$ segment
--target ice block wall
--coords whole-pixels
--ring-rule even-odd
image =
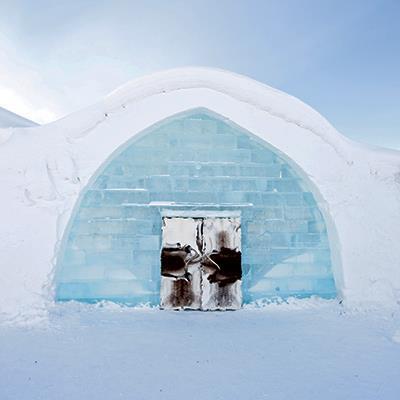
[[[66,232],[57,260],[57,269],[55,279],[57,300],[95,301],[105,299],[133,304],[148,303],[159,304],[162,212],[166,209],[202,212],[211,210],[240,212],[242,226],[243,297],[244,303],[263,298],[318,295],[329,298],[334,297],[336,292],[331,266],[331,258],[325,222],[314,197],[300,173],[270,147],[240,128],[211,113],[196,110],[168,119],[132,139],[103,166],[82,194]]]

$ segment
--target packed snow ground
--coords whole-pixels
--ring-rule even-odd
[[[117,306],[87,306],[70,303],[53,307],[47,320],[33,326],[0,325],[0,400],[67,399],[132,399],[136,400],[165,399],[274,399],[305,399],[398,400],[400,395],[400,312],[348,311],[334,301],[304,300],[281,305],[271,305],[261,308],[248,308],[234,312],[184,312],[121,308]]]

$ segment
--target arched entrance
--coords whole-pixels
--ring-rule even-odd
[[[108,160],[85,189],[69,223],[58,258],[56,276],[56,299],[63,300],[99,301],[104,299],[132,304],[148,303],[160,304],[162,225],[165,215],[182,218],[200,218],[225,215],[239,217],[241,228],[241,289],[244,303],[263,298],[318,295],[329,299],[336,296],[326,224],[310,187],[300,172],[279,153],[244,130],[234,126],[218,115],[202,109],[189,111],[167,119],[147,130],[127,143]]]

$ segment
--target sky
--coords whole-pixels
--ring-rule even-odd
[[[186,66],[205,66],[222,68],[246,75],[300,98],[321,113],[343,134],[353,139],[372,144],[400,149],[400,0],[145,0],[139,1],[107,0],[0,0],[0,106],[41,123],[49,122],[93,103],[127,81],[158,70]]]

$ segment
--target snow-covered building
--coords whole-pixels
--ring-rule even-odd
[[[0,307],[6,312],[52,300],[116,301],[135,305],[145,303],[167,307],[184,307],[208,309],[235,308],[255,300],[315,295],[327,298],[337,297],[349,302],[397,302],[400,289],[400,153],[393,151],[367,147],[343,137],[317,112],[297,99],[250,79],[224,71],[200,68],[189,68],[161,72],[132,82],[114,92],[97,104],[45,126],[17,130],[1,135],[0,155],[1,203],[0,251],[2,274],[0,285]]]

